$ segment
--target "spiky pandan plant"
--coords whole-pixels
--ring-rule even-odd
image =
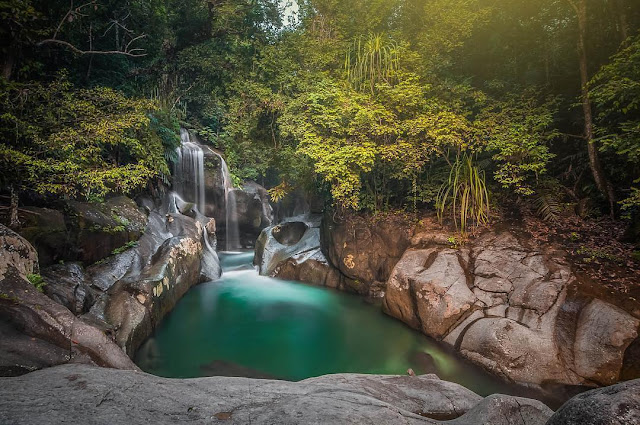
[[[397,44],[387,37],[381,34],[370,34],[365,41],[361,36],[355,40],[348,50],[345,57],[345,66],[346,78],[356,90],[370,89],[372,93],[375,91],[375,85],[382,82],[391,83],[395,74],[399,68],[399,54]]]
[[[469,228],[474,229],[478,226],[487,224],[490,212],[489,194],[486,187],[484,171],[480,170],[475,164],[471,155],[465,154],[458,157],[452,167],[448,179],[441,187],[436,200],[436,207],[439,220],[443,220],[444,216],[448,213],[452,216],[456,227],[464,235]]]

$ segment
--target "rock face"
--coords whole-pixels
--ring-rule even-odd
[[[0,251],[0,319],[3,336],[3,351],[1,356],[0,370],[12,375],[27,372],[36,368],[72,361],[88,362],[103,366],[126,369],[138,369],[133,363],[115,343],[102,331],[75,315],[65,307],[40,293],[25,277],[37,270],[37,258],[34,248],[18,235],[0,224]],[[35,338],[31,343],[27,343],[25,336]]]
[[[377,293],[376,288],[384,286],[394,267],[409,246],[410,236],[409,226],[402,219],[391,217],[374,223],[369,219],[357,216],[351,216],[342,221],[334,221],[330,215],[326,215],[322,221],[321,234],[321,244],[323,253],[330,263],[349,279],[347,282],[352,289],[363,295],[382,295]]]
[[[477,395],[458,385],[442,381],[432,375],[416,377],[398,377],[367,375],[333,375],[294,382],[219,377],[183,380],[161,378],[141,373],[96,368],[79,365],[64,365],[15,378],[3,378],[0,385],[0,422],[16,424],[50,424],[68,421],[76,423],[115,423],[186,422],[200,424],[223,422],[234,424],[258,423],[263,424],[440,424],[442,420],[457,418],[454,423],[467,425],[542,425],[553,412],[537,401],[505,396],[493,396],[483,400]]]
[[[20,276],[25,277],[30,274],[37,273],[38,269],[38,258],[36,250],[23,238],[15,232],[0,224],[0,282],[6,278],[8,273],[12,272]]]
[[[74,201],[68,201],[63,206],[63,211],[32,207],[25,209],[29,212],[27,221],[21,232],[24,237],[37,248],[41,263],[43,267],[62,261],[81,261],[88,265],[110,256],[113,251],[139,238],[145,229],[147,218],[134,201],[123,196],[109,199],[102,204],[93,204]]]
[[[125,353],[131,355],[191,286],[200,282],[219,279],[221,272],[218,258],[204,229],[216,230],[211,220],[194,211],[191,206],[168,194],[161,201],[143,197],[139,202],[149,214],[130,226],[147,223],[146,228],[140,230],[141,238],[127,250],[113,255],[85,269],[78,263],[57,264],[42,270],[45,285],[42,294],[26,280],[26,276],[38,270],[36,251],[27,241],[8,229],[0,227],[0,316],[2,332],[15,343],[6,345],[0,355],[0,372],[10,374],[24,373],[34,368],[74,361],[78,361],[119,368],[136,368]],[[28,345],[23,343],[24,335],[35,338],[32,345],[42,348],[34,350],[37,355],[29,357]],[[63,348],[65,355],[50,349],[51,357],[43,354],[50,345]],[[127,215],[131,217],[143,210],[137,206],[129,208]],[[115,212],[114,202],[99,208]],[[118,200],[117,205],[131,205],[129,201]],[[20,347],[27,349],[26,353],[20,353]],[[82,217],[95,216],[86,212]],[[77,210],[90,211],[79,206]],[[32,359],[25,362],[21,358]]]
[[[242,188],[234,189],[241,243],[245,246],[252,246],[262,230],[274,223],[274,213],[269,201],[269,196],[265,188],[253,181],[247,181]],[[219,228],[223,230],[226,226],[226,203],[221,154],[206,145],[201,145],[205,158],[205,191],[206,205],[204,214],[215,219]]]
[[[325,258],[320,249],[320,216],[311,217],[301,216],[275,226],[269,227],[262,231],[256,243],[254,263],[258,268],[260,274],[340,289],[348,289],[345,284],[345,279],[338,270],[332,267]]]
[[[217,256],[213,251],[203,230],[209,225],[209,219],[192,210],[191,204],[184,203],[168,194],[162,203],[150,207],[149,226],[135,248],[114,258],[109,263],[92,267],[86,272],[99,282],[106,292],[92,308],[87,316],[98,322],[104,322],[115,331],[115,341],[131,356],[159,322],[175,305],[191,286],[203,281],[219,279],[221,272]]]
[[[608,387],[589,391],[574,397],[562,406],[548,421],[548,425],[564,425],[583,424],[606,425],[640,425],[640,380],[633,380]]]
[[[426,334],[456,348],[466,357],[494,373],[517,382],[543,386],[550,384],[575,385],[610,385],[620,380],[626,350],[638,335],[639,319],[602,300],[569,295],[568,289],[576,284],[576,279],[561,253],[528,248],[510,231],[488,232],[462,249],[455,250],[443,244],[442,238],[413,237],[417,247],[406,251],[389,278],[383,303],[384,311]]]

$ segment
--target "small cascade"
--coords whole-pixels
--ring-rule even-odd
[[[231,251],[241,248],[240,242],[238,221],[236,197],[235,191],[229,170],[227,164],[221,154],[215,153],[221,159],[221,168],[223,176],[225,203],[226,248],[226,251]]]
[[[204,153],[198,144],[191,142],[189,132],[183,128],[181,130],[181,146],[177,149],[178,159],[174,168],[174,179],[173,186],[176,193],[187,202],[194,203],[200,212],[204,212],[205,204]]]

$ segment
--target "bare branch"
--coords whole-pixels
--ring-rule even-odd
[[[41,41],[36,44],[39,47],[48,44],[57,44],[68,48],[78,55],[121,55],[131,57],[145,57],[144,49],[140,48],[130,49],[131,44],[138,40],[146,37],[145,33],[131,39],[123,50],[93,50],[93,43],[92,26],[90,26],[89,43],[90,45],[89,50],[83,50],[66,41],[60,40],[57,38],[60,31],[65,22],[71,17],[76,16],[88,16],[81,13],[82,9],[92,5],[95,7],[97,6],[97,0],[92,0],[74,9],[74,0],[70,1],[70,8],[59,23],[52,37]],[[129,33],[133,32],[120,23],[116,20],[111,20],[112,24],[107,30],[115,25],[119,26]],[[129,14],[124,18],[125,19],[129,18]]]
[[[46,44],[56,44],[64,46],[68,48],[74,52],[81,55],[122,55],[130,57],[143,57],[147,55],[146,53],[136,53],[136,52],[145,50],[140,48],[122,51],[118,50],[105,51],[95,50],[82,50],[71,44],[65,41],[53,39],[47,39],[39,42],[37,46],[42,46]]]

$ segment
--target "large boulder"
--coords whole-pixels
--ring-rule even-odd
[[[592,390],[579,395],[566,402],[548,421],[546,425],[567,425],[582,424],[605,425],[640,425],[640,379],[638,379],[599,389]]]
[[[188,216],[193,212],[185,205],[178,205],[173,197],[168,195],[162,204],[156,206],[149,214],[149,227],[137,245],[128,252],[120,254],[121,260],[113,259],[106,268],[102,266],[92,267],[89,272],[93,277],[100,276],[99,283],[109,289],[95,305],[87,316],[98,322],[102,321],[115,330],[115,340],[131,357],[164,316],[173,309],[178,301],[192,286],[204,281],[216,280],[221,274],[219,259],[209,243],[205,229],[210,221],[203,216]]]
[[[0,422],[16,424],[50,424],[64,422],[104,424],[119,423],[137,424],[164,421],[204,424],[223,422],[234,424],[256,423],[263,424],[439,424],[456,417],[456,424],[540,425],[553,413],[537,401],[505,396],[492,397],[485,400],[459,385],[441,381],[434,376],[402,377],[367,375],[332,375],[295,382],[218,377],[185,380],[160,378],[150,375],[76,365],[65,365],[14,378],[4,378],[0,383]]]
[[[320,240],[319,217],[303,217],[265,228],[261,233],[256,243],[254,263],[258,268],[260,274],[289,280],[293,280],[332,288],[345,289],[345,279],[340,272],[329,264],[320,249]]]
[[[466,275],[455,250],[430,248],[425,250],[408,250],[394,269],[389,279],[382,308],[389,314],[402,320],[411,326],[436,339],[443,339],[455,324],[471,313],[477,300],[467,285]]]
[[[323,220],[321,230],[321,244],[323,253],[330,263],[352,282],[351,288],[362,294],[370,294],[372,286],[384,286],[394,267],[410,244],[411,227],[401,216],[391,216],[378,219],[354,215],[350,215],[341,220],[334,220],[333,216],[326,214]]]
[[[90,203],[75,201],[66,201],[60,211],[48,208],[25,207],[27,219],[20,233],[35,246],[40,256],[40,262],[43,267],[62,261],[80,261],[88,265],[102,260],[129,243],[138,240],[147,225],[147,217],[132,199],[122,196],[107,199],[104,203]]]
[[[640,321],[629,313],[603,300],[580,295],[578,281],[560,251],[529,246],[513,231],[487,232],[461,249],[452,249],[437,231],[432,238],[420,233],[411,240],[416,248],[407,250],[389,278],[383,303],[384,311],[432,337],[438,339],[460,351],[467,358],[505,379],[542,387],[550,385],[609,385],[618,381],[633,362],[625,358],[625,353],[637,338]]]
[[[252,245],[263,229],[273,224],[273,210],[269,202],[270,197],[265,188],[255,182],[247,181],[241,190],[235,190],[236,210],[238,217],[238,222],[241,238],[248,239],[242,244],[246,246]]]

